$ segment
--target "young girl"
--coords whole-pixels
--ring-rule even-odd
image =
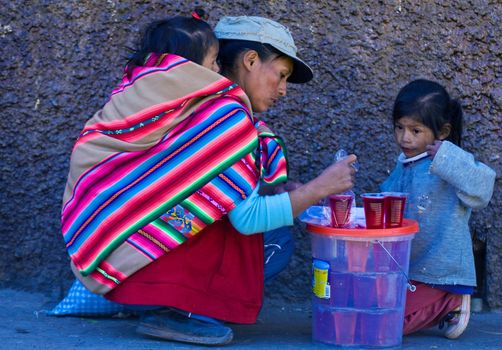
[[[403,333],[407,334],[429,327],[446,322],[445,337],[452,339],[459,337],[468,325],[470,311],[470,297],[476,285],[475,267],[468,223],[472,210],[486,207],[492,195],[495,178],[495,171],[474,159],[473,155],[460,148],[462,132],[462,110],[459,102],[451,99],[444,87],[434,82],[422,79],[413,81],[401,89],[395,101],[393,111],[394,137],[402,152],[393,171],[381,187],[381,191],[396,191],[409,193],[405,216],[419,221],[420,231],[412,242],[410,265],[410,277],[417,288],[415,292],[407,294]]]

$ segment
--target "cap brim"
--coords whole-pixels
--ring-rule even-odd
[[[293,71],[287,80],[288,82],[293,83],[297,83],[297,84],[309,82],[313,77],[313,71],[307,64],[297,57],[293,57],[289,56],[293,61],[294,65],[293,66]]]

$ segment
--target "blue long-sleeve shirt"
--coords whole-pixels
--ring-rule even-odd
[[[261,196],[258,194],[259,186],[257,186],[250,196],[243,201],[235,208],[229,212],[228,216],[231,223],[234,228],[241,233],[247,235],[255,233],[260,233],[281,227],[293,225],[294,221],[289,194],[286,192],[279,194],[267,196]]]
[[[441,285],[455,285],[476,286],[476,279],[471,237],[468,224],[472,209],[480,209],[487,206],[492,195],[495,179],[495,172],[485,164],[475,161],[473,155],[445,140],[432,160],[428,157],[409,163],[404,163],[402,154],[394,170],[381,186],[381,191],[396,191],[409,193],[405,217],[418,220],[420,229],[412,242],[410,262],[410,278],[425,283]]]

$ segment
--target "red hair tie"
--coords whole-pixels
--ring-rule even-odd
[[[191,14],[192,18],[199,20],[201,20],[201,17],[195,12],[197,11],[193,11]]]

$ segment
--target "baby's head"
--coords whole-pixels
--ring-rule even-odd
[[[458,101],[451,99],[448,93],[443,86],[433,81],[422,79],[418,79],[409,83],[400,90],[395,100],[392,114],[394,127],[396,128],[402,118],[414,121],[429,129],[432,133],[434,140],[448,140],[455,144],[460,146],[462,133],[462,109]]]
[[[152,53],[162,54],[167,53],[178,55],[214,71],[218,72],[219,68],[216,62],[219,49],[219,42],[209,24],[204,20],[206,16],[205,12],[201,9],[197,9],[193,12],[191,17],[177,16],[152,22],[146,28],[141,39],[128,64],[130,68],[143,65],[148,55]]]

